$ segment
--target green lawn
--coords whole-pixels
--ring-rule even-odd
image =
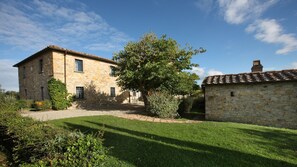
[[[110,148],[108,161],[106,166],[229,166],[275,166],[279,167],[288,166],[297,166],[297,130],[292,130],[242,124],[232,123],[210,122],[206,122],[194,124],[182,124],[156,123],[132,120],[108,116],[96,116],[91,117],[83,117],[51,121],[55,125],[67,128],[72,130],[79,129],[83,132],[88,133],[93,133],[99,130],[104,130],[104,145]]]

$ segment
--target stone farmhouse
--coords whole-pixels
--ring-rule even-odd
[[[25,99],[42,100],[50,98],[48,92],[47,83],[52,77],[64,82],[69,93],[76,96],[76,98],[81,99],[85,98],[86,89],[90,88],[95,89],[93,91],[100,92],[108,96],[115,97],[120,95],[123,93],[120,87],[116,83],[116,77],[113,76],[113,68],[118,64],[111,60],[96,56],[62,48],[54,45],[51,45],[45,48],[14,65],[14,67],[18,67],[19,85],[20,98]],[[140,93],[133,92],[131,96],[129,91],[130,102],[132,99],[136,100]]]
[[[253,61],[252,73],[246,73],[209,76],[205,78],[202,85],[205,92],[205,101],[206,119],[208,120],[225,121],[247,123],[297,129],[297,69],[277,71],[270,71],[264,72],[262,71],[263,67],[259,60]]]

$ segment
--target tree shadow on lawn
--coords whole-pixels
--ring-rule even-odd
[[[65,122],[65,123],[70,130],[78,129],[86,133],[94,133],[99,131],[97,130],[104,130],[104,145],[112,148],[109,154],[114,157],[136,166],[270,166],[294,166],[296,165],[286,162],[267,158],[224,148],[191,142],[178,140],[131,130],[98,123],[89,121],[85,121],[103,128],[96,129],[86,126]]]
[[[249,129],[237,128],[241,131],[249,135],[249,139],[253,141],[250,142],[254,142],[257,143],[265,148],[274,147],[280,148],[282,149],[275,150],[271,149],[266,151],[278,154],[296,161],[297,163],[297,134],[292,132],[275,129],[265,128],[267,129]],[[293,154],[288,155],[287,151],[291,152],[290,151],[295,153],[295,157]]]

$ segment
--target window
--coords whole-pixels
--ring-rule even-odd
[[[110,76],[115,76],[115,67],[114,66],[110,66]]]
[[[79,99],[83,99],[84,97],[84,88],[82,87],[76,87],[76,98]]]
[[[75,59],[75,71],[79,72],[83,72],[83,61],[81,60]]]
[[[25,91],[25,97],[27,100],[27,94],[28,96],[27,89],[23,90]]]
[[[26,78],[26,68],[27,67],[23,66],[23,78]]]
[[[136,91],[133,91],[133,96],[136,96]]]
[[[41,87],[41,99],[44,100],[44,87]]]
[[[111,97],[115,97],[116,95],[115,91],[115,87],[111,87],[110,90],[110,95]]]
[[[43,73],[43,59],[40,59],[39,62],[39,73]]]
[[[234,92],[232,90],[230,93],[231,98],[232,97],[234,97]]]

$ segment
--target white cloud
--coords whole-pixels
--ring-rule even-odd
[[[207,14],[209,14],[213,8],[214,4],[213,0],[198,0],[194,3],[197,8],[201,11]]]
[[[231,24],[240,24],[248,20],[257,18],[258,17],[267,9],[271,6],[277,2],[277,0],[228,0],[219,0],[218,2],[222,13],[224,16],[225,21]]]
[[[293,62],[293,64],[292,62],[290,67],[294,69],[297,69],[297,62]]]
[[[205,72],[205,69],[201,67],[192,67],[192,68],[191,72],[197,74],[200,78],[204,76]]]
[[[86,49],[91,50],[97,50],[106,51],[113,50],[117,47],[113,44],[111,43],[107,43],[101,44],[103,43],[100,43],[96,44],[92,44],[85,47]]]
[[[115,47],[108,47],[103,51],[113,51],[116,49],[121,49],[124,44],[132,38],[108,24],[101,16],[91,11],[87,10],[84,4],[76,2],[75,8],[71,8],[67,6],[68,4],[63,5],[61,1],[45,2],[47,1],[34,0],[33,2],[13,1],[7,1],[4,3],[0,3],[0,43],[7,45],[16,46],[25,49],[37,50],[51,44],[61,45],[63,47],[79,47],[86,48],[91,45],[104,45],[108,44]]]
[[[246,28],[246,31],[250,33],[255,33],[254,37],[259,40],[268,43],[278,44],[282,44],[283,48],[276,51],[276,54],[286,54],[293,51],[297,50],[297,39],[294,34],[287,34],[283,32],[283,28],[282,27],[276,20],[272,19],[266,19],[262,20],[258,20],[251,24]]]
[[[225,74],[224,73],[220,71],[212,69],[210,69],[207,74],[207,76],[221,75]]]
[[[17,68],[13,67],[12,66],[17,62],[13,60],[4,59],[0,59],[0,72],[1,70],[0,81],[1,87],[5,89],[5,90],[9,90],[18,91],[18,72]]]

